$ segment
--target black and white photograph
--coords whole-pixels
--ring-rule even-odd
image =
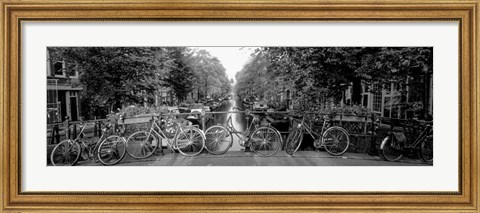
[[[47,166],[430,166],[434,166],[433,131],[433,46],[311,46],[160,46],[116,47],[51,46],[46,48],[47,109],[46,150]]]
[[[460,1],[431,0],[426,2],[390,0],[373,1],[283,0],[236,1],[94,0],[61,2],[57,0],[3,2],[3,35],[0,83],[2,116],[1,123],[2,211],[116,212],[127,211],[170,212],[174,211],[319,212],[351,211],[470,212],[478,210],[478,118],[480,89],[478,39],[480,0]]]

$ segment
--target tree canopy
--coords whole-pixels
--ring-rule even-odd
[[[119,107],[131,104],[138,104],[153,103],[158,90],[162,88],[170,88],[176,97],[178,101],[183,101],[195,90],[202,90],[204,95],[215,94],[223,94],[230,91],[230,84],[225,72],[225,68],[218,59],[212,57],[205,51],[197,51],[184,47],[49,47],[48,51],[52,60],[63,60],[66,64],[66,70],[71,73],[77,71],[79,75],[77,84],[83,88],[82,95],[82,107],[86,113],[99,106],[110,106]]]
[[[384,84],[388,82],[395,82],[407,85],[409,77],[417,75],[431,74],[433,69],[433,48],[429,47],[261,47],[256,50],[244,67],[236,76],[237,84],[236,89],[238,94],[245,94],[252,93],[258,96],[266,96],[289,89],[296,94],[294,98],[301,102],[312,103],[319,100],[319,97],[338,99],[342,97],[342,93],[349,86],[357,87],[354,91],[357,98],[353,100],[358,105],[360,101],[360,83],[377,83]]]

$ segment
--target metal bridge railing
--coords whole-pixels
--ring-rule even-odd
[[[134,129],[126,132],[137,131],[146,128],[145,124],[149,122],[152,117],[166,115],[184,117],[195,114],[203,131],[212,123],[208,123],[213,119],[213,115],[238,113],[236,114],[249,114],[268,117],[270,122],[284,127],[279,129],[275,126],[281,134],[285,135],[289,133],[289,128],[291,125],[291,120],[288,118],[292,115],[292,111],[263,111],[235,110],[231,111],[199,112],[179,113],[151,114],[142,115],[120,119],[100,119],[85,121],[77,121],[73,122],[66,120],[65,122],[49,124],[47,126],[47,140],[49,144],[55,144],[67,138],[75,138],[79,129],[78,126],[81,122],[86,123],[94,123],[93,127],[86,129],[85,132],[88,136],[99,136],[101,133],[101,123],[110,122],[115,122],[115,128],[121,125],[124,127],[131,125],[137,125]],[[375,140],[375,115],[361,116],[355,115],[357,119],[355,120],[346,119],[350,116],[341,114],[334,117],[330,115],[330,121],[332,125],[336,125],[344,127],[349,132],[352,137],[372,137],[372,140]],[[329,115],[329,114],[317,112],[299,112],[303,115]],[[283,118],[278,119],[278,115],[284,115]]]

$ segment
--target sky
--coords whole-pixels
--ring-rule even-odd
[[[244,64],[249,60],[250,54],[254,51],[255,47],[199,47],[196,49],[203,49],[209,52],[212,56],[217,57],[225,68],[229,79],[233,78],[235,81],[235,74],[242,69]]]

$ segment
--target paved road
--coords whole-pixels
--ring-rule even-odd
[[[426,164],[419,160],[403,159],[399,162],[388,162],[383,160],[376,156],[370,156],[365,154],[351,153],[346,153],[342,156],[333,156],[323,151],[298,151],[294,156],[290,156],[283,151],[280,151],[273,156],[269,157],[261,157],[251,152],[235,151],[229,151],[222,155],[212,155],[205,152],[195,157],[186,157],[178,153],[173,153],[169,152],[164,154],[158,154],[147,159],[139,160],[131,158],[127,154],[123,160],[115,166],[432,166],[432,164]],[[78,162],[78,166],[96,166],[102,164],[96,163]]]

